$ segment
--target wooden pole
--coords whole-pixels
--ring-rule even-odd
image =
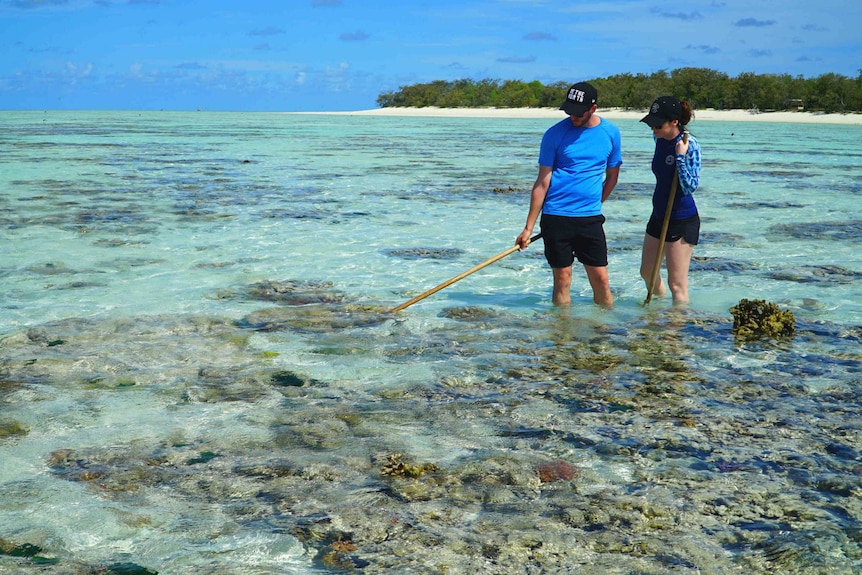
[[[394,313],[400,311],[413,304],[449,286],[479,270],[521,249],[516,245],[504,251],[458,275],[411,299],[389,310],[388,313]],[[540,233],[530,238],[530,243],[542,237]]]

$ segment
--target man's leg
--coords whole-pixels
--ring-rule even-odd
[[[567,305],[571,303],[570,288],[572,280],[572,266],[561,268],[552,268],[554,284],[552,301],[556,305]]]
[[[594,303],[601,306],[610,308],[613,304],[613,298],[609,284],[609,278],[606,266],[594,266],[584,265],[589,281],[593,291],[593,295]]]

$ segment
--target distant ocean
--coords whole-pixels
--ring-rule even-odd
[[[638,267],[653,182],[651,132],[635,120],[619,120],[625,156],[619,185],[605,205],[614,309],[595,308],[583,271],[576,268],[571,309],[550,305],[551,276],[538,241],[395,314],[386,311],[510,247],[524,224],[542,133],[555,120],[234,113],[74,112],[3,112],[0,152],[0,565],[1,573],[305,574],[309,573],[850,574],[862,572],[862,126],[696,121],[690,126],[703,148],[703,177],[696,197],[703,224],[690,275],[691,306],[682,310],[659,298],[647,305]],[[793,313],[797,332],[790,339],[736,339],[730,309],[743,299],[763,299]]]

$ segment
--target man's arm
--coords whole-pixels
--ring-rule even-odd
[[[516,239],[516,244],[522,249],[527,246],[534,227],[540,215],[550,184],[552,171],[551,167],[540,165],[537,177],[532,188],[530,206],[524,230],[519,235]]]
[[[612,168],[607,168],[602,190],[602,202],[604,202],[610,195],[617,183],[619,178],[620,166]]]

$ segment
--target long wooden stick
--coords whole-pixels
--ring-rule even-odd
[[[521,249],[516,245],[504,251],[481,263],[458,275],[415,297],[389,310],[388,313],[394,313],[400,311],[413,304],[443,289],[481,269]],[[530,243],[542,237],[540,233],[530,238]]]
[[[663,222],[657,254],[654,266],[651,275],[651,279],[644,305],[650,303],[658,278],[664,254],[665,239],[669,224],[678,183],[678,171],[675,169],[667,206],[666,213]],[[688,133],[684,132],[683,137],[683,141],[687,142],[688,137]]]

